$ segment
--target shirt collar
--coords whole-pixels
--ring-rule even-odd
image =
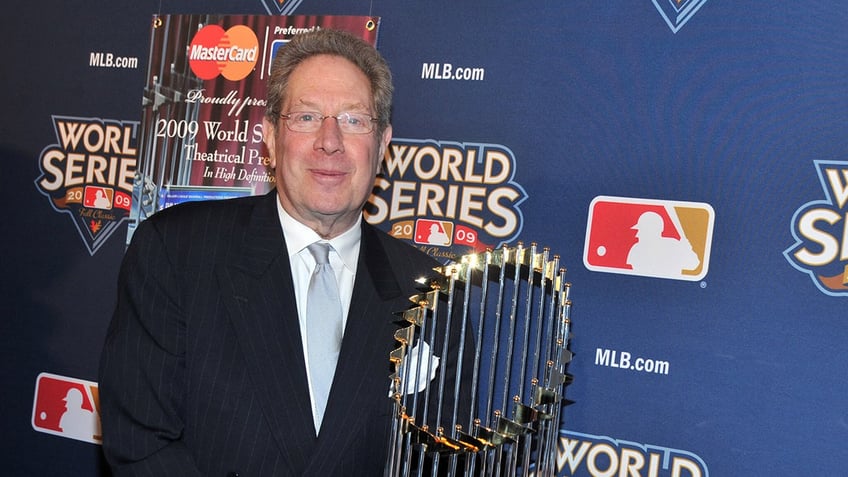
[[[361,227],[362,215],[360,214],[351,228],[330,240],[324,240],[314,231],[305,225],[299,222],[287,213],[278,200],[276,201],[279,218],[285,239],[289,259],[298,254],[310,244],[321,241],[329,243],[342,260],[346,268],[355,272],[358,259],[361,236]]]

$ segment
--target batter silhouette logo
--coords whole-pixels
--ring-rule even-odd
[[[32,427],[36,431],[96,444],[102,444],[102,436],[100,428],[98,384],[93,382],[46,373],[42,373],[37,376],[33,407],[32,420]]]
[[[715,210],[707,203],[600,196],[594,199],[590,206],[584,250],[584,265],[590,270],[603,272],[661,278],[694,281],[701,280],[708,273]]]
[[[673,33],[677,33],[698,11],[708,0],[652,0],[654,5],[661,15]]]
[[[448,221],[421,219],[417,219],[415,226],[415,243],[420,244],[444,246],[449,246],[451,243],[451,238],[453,234],[453,224]]]
[[[791,223],[791,228],[795,243],[784,251],[784,256],[794,268],[809,275],[813,282],[823,293],[833,296],[848,296],[848,162],[840,161],[813,161],[826,199],[810,201],[798,208],[794,214]]]

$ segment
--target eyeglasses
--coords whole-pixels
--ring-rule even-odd
[[[374,123],[378,120],[364,113],[343,112],[336,115],[321,115],[319,112],[292,112],[280,114],[280,118],[284,119],[287,128],[293,132],[310,133],[318,131],[326,118],[335,118],[342,133],[349,134],[366,134],[374,131]]]

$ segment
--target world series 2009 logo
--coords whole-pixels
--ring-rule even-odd
[[[47,146],[41,153],[39,160],[41,174],[35,182],[38,190],[48,198],[54,210],[70,216],[90,254],[94,254],[129,215],[133,183],[137,160],[137,144],[138,122],[64,116],[52,116],[57,143]]]
[[[794,268],[809,275],[814,284],[825,294],[833,296],[848,296],[848,162],[840,161],[814,161],[825,199],[809,201],[796,210],[791,221],[791,232],[796,242],[784,251],[784,256]]]
[[[508,243],[518,236],[523,226],[523,217],[519,205],[528,197],[521,185],[515,182],[516,160],[511,150],[503,145],[395,138],[385,154],[382,173],[375,183],[375,190],[365,209],[365,218],[370,224],[380,225],[394,237],[408,241],[437,259],[451,260],[470,251],[481,251]]]

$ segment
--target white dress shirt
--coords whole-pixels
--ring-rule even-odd
[[[284,210],[277,200],[277,208],[287,247],[288,258],[290,262],[302,341],[303,351],[310,390],[312,386],[309,368],[305,321],[307,305],[307,292],[311,276],[316,265],[315,259],[306,247],[318,241],[331,244],[329,259],[337,281],[342,309],[343,327],[346,326],[358,261],[361,237],[361,215],[352,227],[340,235],[330,240],[324,240],[316,232],[296,220]],[[313,413],[315,418],[315,403],[310,391]]]

